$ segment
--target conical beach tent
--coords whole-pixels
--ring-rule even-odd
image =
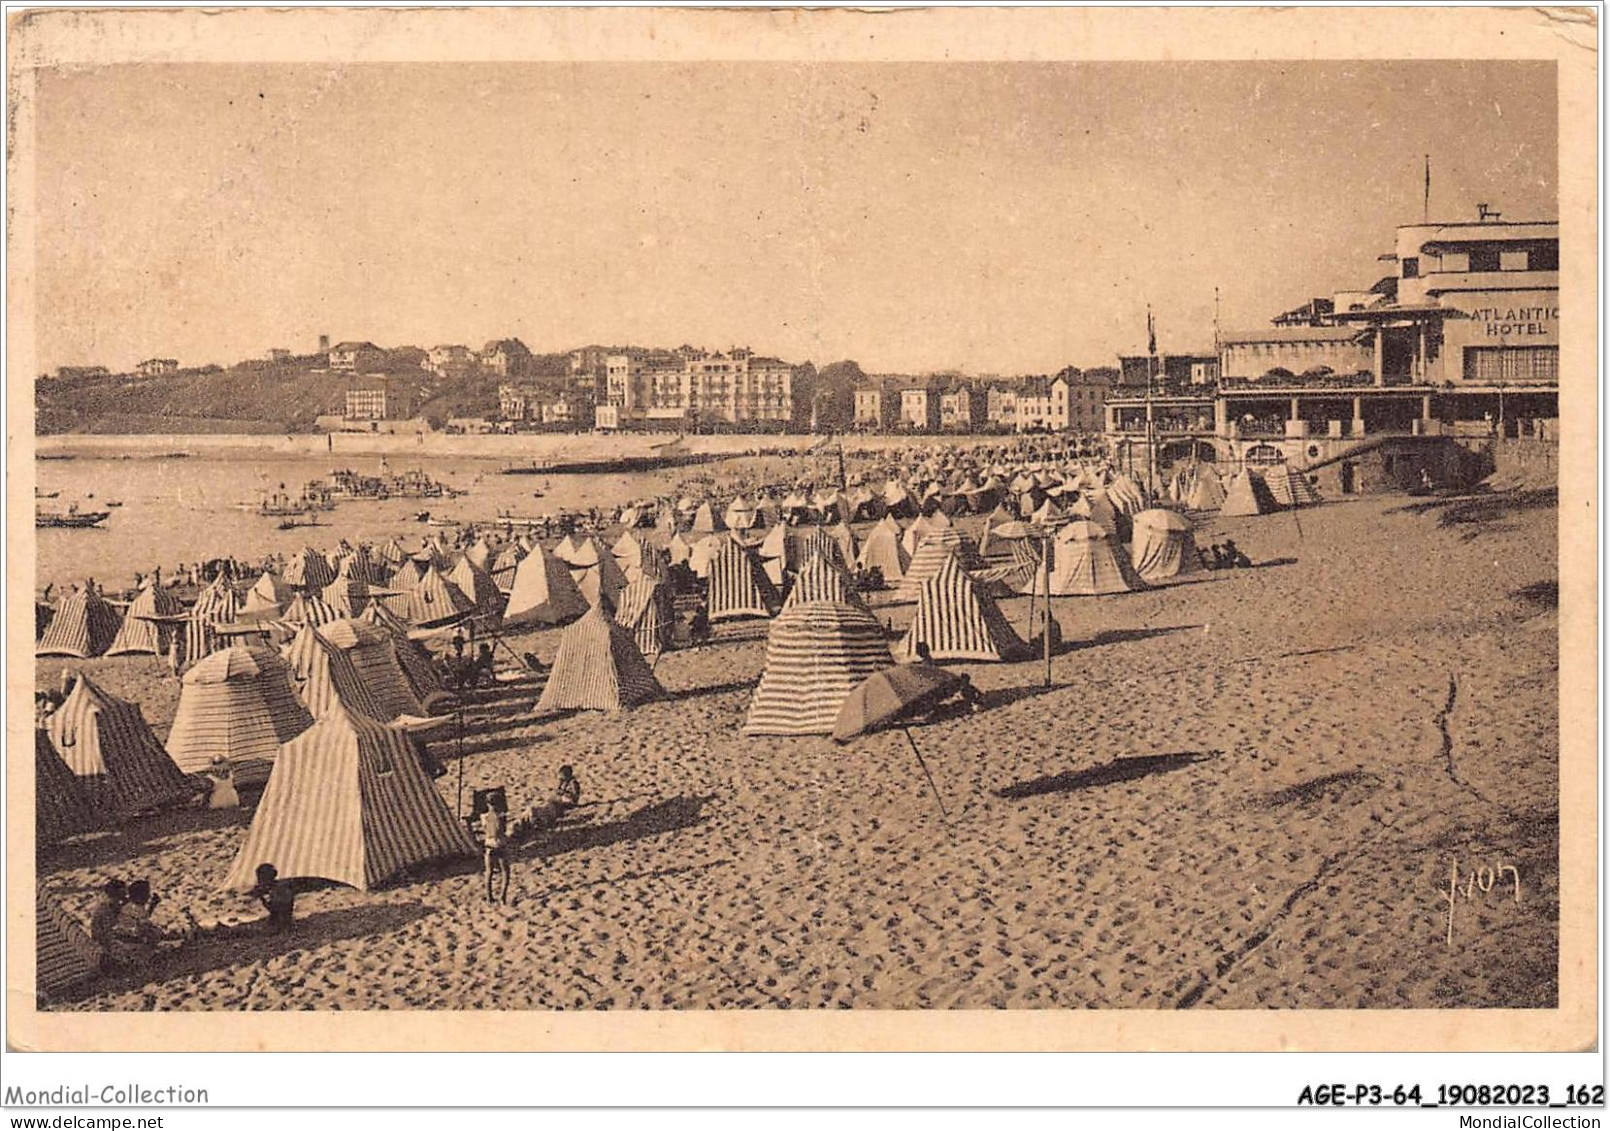
[[[1264,476],[1272,496],[1281,507],[1291,508],[1316,505],[1322,501],[1318,491],[1302,471],[1288,464],[1271,470]]]
[[[647,658],[667,650],[670,644],[674,618],[674,609],[669,585],[661,579],[644,576],[630,582],[622,592],[615,616],[616,622],[631,632],[638,649]]]
[[[182,605],[166,590],[147,583],[130,603],[116,637],[107,650],[107,655],[137,654],[152,655],[164,655],[168,651],[169,635],[172,630],[172,625],[152,618],[172,618],[182,614]]]
[[[564,562],[538,545],[516,567],[513,584],[504,613],[504,623],[511,625],[542,624],[551,625],[564,623],[584,613],[588,606],[587,600],[576,586],[569,568]]]
[[[286,664],[272,648],[254,645],[236,645],[214,653],[193,666],[185,676],[166,748],[179,768],[189,773],[204,773],[215,759],[224,758],[232,764],[237,785],[252,786],[266,780],[279,746],[310,726],[313,718],[294,694]]]
[[[845,700],[852,689],[871,674],[894,664],[881,624],[862,607],[831,601],[798,602],[783,611],[769,628],[765,666],[752,699],[743,733],[747,735],[805,735],[831,734]]]
[[[35,807],[36,845],[43,846],[53,844],[65,838],[102,827],[106,822],[105,816],[97,811],[90,797],[76,776],[59,755],[45,730],[35,729],[36,758]]]
[[[747,617],[768,617],[774,615],[780,605],[777,592],[752,552],[729,537],[715,550],[708,563],[708,616],[711,623]]]
[[[1188,508],[1194,510],[1209,510],[1218,509],[1223,503],[1225,496],[1224,486],[1216,470],[1211,465],[1202,465],[1197,468],[1191,485],[1185,496],[1185,501]]]
[[[193,791],[183,772],[153,735],[137,704],[117,698],[99,687],[88,677],[79,673],[74,687],[60,707],[46,719],[45,730],[51,743],[99,812],[121,814],[153,809],[187,798]]]
[[[334,580],[335,571],[323,554],[312,547],[305,547],[292,555],[286,564],[283,574],[284,584],[305,589],[320,590]]]
[[[849,604],[864,606],[864,602],[847,573],[824,554],[815,552],[804,563],[797,574],[783,606],[786,609],[796,604],[822,602]]]
[[[911,559],[902,581],[894,596],[896,602],[918,601],[924,581],[936,575],[941,565],[952,556],[957,557],[963,569],[979,568],[981,563],[971,542],[956,527],[947,527],[932,532],[924,538]]]
[[[611,711],[637,706],[665,695],[629,631],[609,618],[596,606],[564,630],[557,656],[537,706],[538,712],[589,709]]]
[[[343,706],[377,721],[390,721],[384,711],[371,695],[368,686],[352,665],[349,657],[331,646],[313,627],[304,625],[287,648],[285,659],[295,689],[310,714],[316,719],[338,706]]]
[[[475,611],[474,601],[443,575],[435,566],[431,564],[415,585],[402,592],[383,599],[389,610],[412,627],[424,627],[448,623]]]
[[[1131,557],[1136,571],[1144,581],[1156,582],[1198,571],[1199,567],[1191,522],[1178,512],[1164,509],[1151,509],[1134,515]]]
[[[421,767],[416,747],[404,732],[338,707],[279,749],[273,771],[242,846],[223,883],[225,889],[248,890],[256,883],[256,869],[262,863],[273,863],[281,879],[320,878],[368,891],[411,866],[446,857],[475,854],[476,848]]]
[[[615,560],[614,555],[596,538],[589,538],[578,545],[569,566],[577,588],[590,605],[604,607],[606,611],[613,609],[621,591],[626,587],[627,579]]]
[[[62,600],[36,647],[36,656],[62,656],[85,659],[103,654],[116,638],[119,631],[119,615],[100,595],[81,587]]]
[[[952,553],[921,587],[918,606],[908,630],[895,652],[904,659],[920,658],[919,644],[926,645],[933,660],[954,659],[990,661],[1011,661],[1027,656],[1027,646],[1013,629],[993,599],[963,569],[959,558]]]
[[[1263,477],[1250,469],[1245,469],[1232,477],[1225,491],[1225,496],[1220,508],[1221,517],[1237,517],[1267,514],[1276,509],[1276,503]]]
[[[880,522],[867,535],[856,561],[859,568],[869,571],[875,569],[879,570],[886,585],[893,586],[899,584],[904,577],[910,562],[910,557],[901,544],[898,529]]]
[[[323,626],[316,632],[321,639],[350,663],[352,670],[362,682],[374,712],[364,711],[380,722],[392,722],[401,716],[420,717],[429,714],[446,693],[417,690],[409,676],[400,655],[406,642],[400,643],[386,630],[376,625],[356,619],[341,619]]]

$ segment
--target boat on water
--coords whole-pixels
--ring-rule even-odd
[[[35,499],[54,499],[58,497],[60,493],[59,491],[43,492],[36,488],[34,494]]]
[[[42,453],[36,455],[36,459],[44,461],[63,461],[72,460],[77,458],[74,454],[68,453]]]
[[[451,498],[461,496],[468,492],[453,488],[432,478],[419,470],[409,470],[392,475],[383,463],[381,475],[365,475],[346,469],[334,471],[326,479],[309,482],[307,490],[324,492],[333,500],[366,500]]]
[[[56,528],[79,529],[96,527],[110,516],[108,511],[78,511],[75,507],[64,511],[36,510],[36,528]]]
[[[308,527],[318,527],[330,525],[309,517],[304,519],[291,517],[283,520],[278,524],[277,528],[282,531]]]

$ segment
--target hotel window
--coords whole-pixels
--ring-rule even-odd
[[[1559,269],[1559,250],[1557,242],[1553,242],[1534,248],[1527,252],[1528,260],[1528,269],[1535,271],[1554,271]]]
[[[1402,274],[1402,278],[1416,278],[1419,274],[1419,261],[1417,257],[1406,257],[1401,260]]]
[[[1501,257],[1498,248],[1472,248],[1469,253],[1469,271],[1474,272],[1495,272],[1501,269]]]

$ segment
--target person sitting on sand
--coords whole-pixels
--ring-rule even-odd
[[[1211,548],[1212,558],[1213,559],[1211,567],[1214,570],[1222,570],[1228,568],[1231,563],[1227,560],[1223,546],[1218,543],[1214,543]]]
[[[1204,570],[1210,570],[1215,568],[1211,557],[1205,549],[1199,546],[1195,550],[1199,566]]]
[[[700,606],[691,615],[689,625],[689,639],[695,647],[701,646],[709,641],[712,635],[712,630],[708,615],[704,608]]]
[[[511,874],[508,852],[508,834],[507,803],[501,789],[487,797],[487,809],[480,819],[480,829],[483,852],[487,902],[507,903]],[[499,874],[502,879],[501,892],[494,900],[494,876]]]
[[[294,922],[295,889],[291,881],[278,878],[277,868],[272,863],[262,863],[256,869],[256,884],[248,894],[259,901],[268,913],[267,927],[270,933],[278,934],[292,931]]]
[[[1227,540],[1224,545],[1225,554],[1230,567],[1237,568],[1251,568],[1253,564],[1249,557],[1239,550],[1233,540]]]
[[[122,963],[144,965],[154,957],[159,943],[167,937],[151,920],[150,915],[161,898],[150,890],[149,882],[142,879],[128,885],[127,898],[118,911],[112,930],[113,940],[112,954]]]
[[[240,797],[232,781],[232,764],[226,759],[221,757],[214,760],[209,766],[206,776],[212,784],[206,802],[206,808],[215,810],[240,808],[241,803]]]
[[[127,887],[123,880],[113,879],[107,881],[90,909],[89,924],[90,937],[101,949],[109,966],[114,959],[116,936],[115,928],[120,913],[128,898]]]

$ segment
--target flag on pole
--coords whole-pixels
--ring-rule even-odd
[[[1157,349],[1154,320],[1148,304],[1147,313],[1148,354],[1155,357]]]

